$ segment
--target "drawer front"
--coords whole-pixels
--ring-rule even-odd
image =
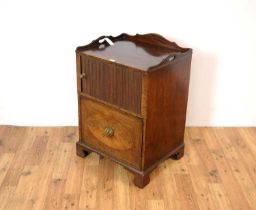
[[[141,112],[141,97],[142,73],[138,71],[112,63],[102,60],[84,55],[81,58],[81,72],[84,76],[81,81],[82,91],[84,93],[97,98],[104,101],[111,103],[117,106],[138,114],[142,113]]]
[[[81,117],[80,115],[82,141],[93,148],[102,152],[117,159],[127,163],[139,169],[141,168],[141,157],[142,135],[142,120],[139,118],[125,114],[115,109],[109,107],[103,104],[96,102],[82,96],[81,103]]]

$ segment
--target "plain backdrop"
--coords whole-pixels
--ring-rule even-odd
[[[256,0],[217,0],[211,1],[199,0],[187,1],[183,0],[175,1],[131,1],[94,1],[76,0],[72,1],[58,0],[0,0],[0,124],[51,126],[78,124],[76,86],[75,47],[86,44],[102,35],[118,35],[123,32],[133,35],[153,32],[158,33],[184,47],[193,48],[193,54],[187,117],[187,126],[256,126]]]

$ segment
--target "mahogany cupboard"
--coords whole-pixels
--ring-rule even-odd
[[[131,36],[127,34],[122,34],[116,37],[106,36],[100,37],[89,44],[76,48],[77,68],[77,84],[79,111],[79,140],[77,144],[77,154],[83,158],[91,152],[95,152],[120,164],[134,173],[134,181],[135,185],[142,188],[149,183],[149,174],[159,163],[170,157],[178,159],[184,155],[184,134],[191,62],[192,50],[188,48],[181,48],[175,43],[169,41],[157,34],[148,34]]]

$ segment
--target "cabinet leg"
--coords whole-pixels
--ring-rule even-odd
[[[146,175],[136,174],[134,176],[134,183],[137,187],[142,188],[144,188],[150,181],[149,174]]]
[[[181,159],[184,155],[184,146],[174,154],[169,157],[172,159],[177,160]]]
[[[79,156],[84,158],[85,157],[90,154],[90,152],[84,149],[83,146],[80,145],[78,141],[76,144],[76,154]]]

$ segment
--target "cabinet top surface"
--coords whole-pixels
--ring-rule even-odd
[[[77,52],[91,56],[97,57],[112,62],[128,66],[142,70],[146,71],[150,69],[171,61],[174,60],[176,55],[187,53],[190,49],[186,48],[182,48],[177,45],[173,42],[167,40],[161,36],[157,34],[151,34],[139,35],[131,36],[127,34],[122,34],[116,37],[108,36],[104,36],[100,37],[92,42],[88,45],[77,48]]]

